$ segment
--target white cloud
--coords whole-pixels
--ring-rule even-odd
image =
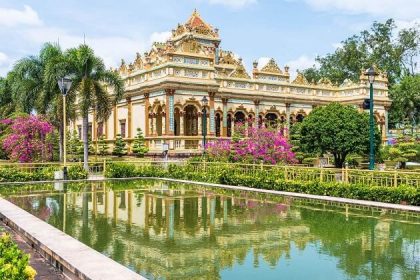
[[[1,52],[0,53],[0,76],[5,76],[9,70],[10,66],[10,59],[5,53]]]
[[[154,32],[151,34],[149,42],[151,43],[158,42],[165,42],[170,38],[172,33],[169,31],[166,31],[162,32]]]
[[[314,58],[306,55],[303,55],[294,60],[292,60],[286,63],[286,65],[290,67],[289,74],[290,72],[291,79],[293,79],[296,77],[298,69],[300,71],[309,68],[315,65],[316,66],[318,65]]]
[[[333,43],[332,46],[334,49],[342,48],[343,47],[343,43]]]
[[[0,53],[0,66],[2,66],[7,63],[8,59],[8,57],[5,53],[1,52]]]
[[[248,5],[257,3],[257,0],[208,0],[210,4],[219,4],[227,6],[234,8],[241,8]]]
[[[29,25],[31,26],[42,25],[42,22],[39,17],[37,12],[29,6],[25,5],[23,10],[3,8],[0,7],[0,26],[5,26],[10,27],[18,25]]]
[[[379,16],[385,16],[398,18],[411,19],[418,17],[420,13],[420,0],[346,0],[303,0],[310,6],[318,10],[327,11],[336,10],[352,14],[369,14]]]
[[[270,58],[271,57],[261,57],[257,60],[258,64],[258,69],[260,70],[269,62]]]
[[[88,35],[84,38],[83,34],[77,35],[71,34],[65,30],[59,28],[49,27],[41,27],[39,28],[30,28],[23,31],[22,35],[32,43],[41,44],[45,42],[55,42],[59,41],[61,47],[64,49],[75,47],[85,42],[94,49],[96,54],[102,58],[108,67],[115,67],[119,65],[121,59],[125,59],[128,63],[134,59],[136,52],[142,52],[148,47],[144,42],[143,38],[135,38],[114,36],[104,37],[92,37]]]

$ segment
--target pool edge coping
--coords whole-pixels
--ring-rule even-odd
[[[6,225],[7,225],[24,239],[30,246],[36,250],[50,263],[61,270],[67,279],[98,280],[110,279],[121,280],[145,280],[146,278],[99,252],[60,230],[45,222],[4,198],[0,197],[0,217]],[[43,228],[38,231],[36,229]]]

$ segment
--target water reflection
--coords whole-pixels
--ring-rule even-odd
[[[113,259],[150,278],[165,279],[187,278],[194,279],[214,279],[238,277],[242,279],[258,277],[265,279],[291,278],[324,279],[354,278],[359,279],[415,279],[419,276],[420,258],[420,230],[418,217],[368,209],[355,209],[348,206],[336,206],[315,202],[263,195],[214,190],[177,184],[173,185],[153,181],[141,182],[131,183],[94,183],[80,187],[76,191],[70,187],[68,192],[9,197],[14,203]]]

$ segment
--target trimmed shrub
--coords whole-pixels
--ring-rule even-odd
[[[31,280],[35,279],[36,272],[29,264],[29,255],[23,253],[18,247],[11,239],[9,234],[4,233],[0,238],[0,279],[17,280]]]
[[[134,164],[126,163],[108,163],[106,167],[105,173],[105,177],[110,178],[124,178],[137,177],[137,174],[136,169]]]
[[[68,168],[67,172],[68,178],[68,180],[74,180],[87,179],[88,177],[88,172],[84,169],[82,165],[73,165],[69,167]]]

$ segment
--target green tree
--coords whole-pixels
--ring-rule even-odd
[[[104,156],[108,153],[109,147],[109,146],[104,136],[103,135],[99,137],[98,141],[99,155]]]
[[[132,149],[134,154],[139,157],[144,157],[144,156],[148,151],[149,150],[147,146],[145,144],[145,139],[142,131],[141,128],[137,128],[137,134],[134,139],[133,142],[133,147]]]
[[[314,153],[319,154],[330,153],[333,155],[336,167],[342,167],[347,155],[351,153],[364,154],[368,154],[369,150],[369,116],[365,113],[359,113],[354,107],[337,103],[332,103],[328,105],[316,108],[302,121],[300,145],[301,149],[308,153]],[[380,132],[375,124],[375,145],[377,151],[380,144]]]
[[[119,157],[121,157],[126,154],[126,144],[123,139],[122,140],[121,134],[117,134],[116,137],[113,150],[113,154]]]
[[[111,113],[112,103],[116,103],[122,98],[124,90],[123,82],[118,73],[110,70],[106,70],[105,66],[101,58],[95,56],[94,51],[84,43],[77,48],[73,48],[66,51],[65,55],[69,65],[69,72],[73,77],[73,85],[70,91],[77,94],[79,112],[82,118],[82,127],[84,150],[84,168],[88,171],[88,156],[89,152],[88,133],[88,117],[90,109],[96,109],[96,113],[97,121],[102,121],[107,119]],[[111,90],[112,95],[107,91],[105,87]]]
[[[16,105],[12,95],[11,86],[11,81],[13,78],[14,74],[13,72],[9,72],[6,78],[4,78],[0,77],[0,118],[3,119],[9,117],[14,111],[16,107]]]
[[[65,75],[67,70],[67,64],[60,48],[57,44],[46,43],[41,49],[37,56],[31,56],[20,59],[16,64],[8,77],[10,93],[15,103],[15,111],[18,112],[30,113],[35,110],[36,112],[47,116],[47,119],[59,130],[59,143],[60,159],[62,159],[63,129],[62,110],[62,97],[57,82],[57,80]],[[74,106],[71,106],[75,99],[74,93],[67,96],[67,120],[74,118]]]
[[[71,133],[67,134],[67,153],[73,157],[74,159],[78,159],[81,154],[83,154],[83,146],[78,134],[76,130],[75,130]]]
[[[416,124],[420,123],[420,74],[416,74],[416,75],[404,77],[399,84],[393,86],[390,91],[390,97],[393,102],[391,106],[391,113],[390,118],[394,120],[398,120],[407,122],[412,125],[413,120]]]
[[[399,81],[404,75],[415,73],[415,57],[420,53],[420,32],[417,26],[396,32],[396,26],[393,19],[389,19],[384,23],[374,22],[370,29],[353,36],[341,42],[341,46],[332,54],[328,54],[322,57],[318,56],[316,60],[320,67],[313,67],[303,71],[303,73],[308,81],[322,77],[328,78],[334,83],[340,84],[346,79],[357,81],[360,75],[360,71],[369,67],[374,64],[387,73],[390,85],[392,85]]]

